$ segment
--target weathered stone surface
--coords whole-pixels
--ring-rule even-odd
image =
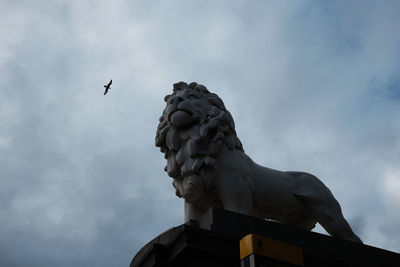
[[[209,92],[205,86],[194,83],[188,84],[181,82],[174,85],[173,93],[165,97],[166,105],[158,126],[156,136],[156,144],[165,155],[167,161],[166,172],[172,177],[177,196],[185,198],[185,222],[192,220],[200,220],[210,207],[217,207],[244,214],[273,220],[305,230],[312,230],[318,221],[332,236],[358,242],[362,241],[353,232],[343,215],[340,206],[329,189],[316,177],[305,172],[279,171],[261,166],[252,161],[244,152],[241,142],[236,135],[234,122],[231,115],[217,95]]]

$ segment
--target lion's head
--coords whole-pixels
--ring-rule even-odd
[[[165,155],[167,162],[165,169],[169,176],[174,178],[173,184],[176,189],[176,193],[179,197],[183,197],[189,201],[200,200],[206,193],[209,197],[213,192],[213,168],[222,145],[225,144],[230,150],[234,149],[238,149],[243,151],[241,142],[236,135],[234,122],[231,115],[224,105],[222,100],[215,94],[209,92],[205,86],[194,83],[189,84],[182,82],[174,84],[173,94],[165,96],[166,107],[160,119],[156,134],[155,143]]]

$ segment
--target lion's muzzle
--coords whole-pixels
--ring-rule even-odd
[[[192,109],[186,108],[181,108],[180,105],[179,104],[175,111],[170,112],[168,116],[169,122],[177,128],[185,128],[190,126],[198,122],[199,120],[199,116],[195,115],[192,111]]]

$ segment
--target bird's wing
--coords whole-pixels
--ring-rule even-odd
[[[111,79],[108,85],[109,87],[112,83],[112,79]]]
[[[104,93],[104,95],[106,95],[108,91],[107,88]]]

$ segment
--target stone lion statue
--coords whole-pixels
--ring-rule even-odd
[[[243,214],[276,221],[306,230],[312,230],[318,221],[330,235],[357,242],[362,242],[358,236],[354,234],[351,228],[343,216],[340,205],[326,186],[316,177],[308,173],[289,171],[280,171],[260,166],[245,154],[240,141],[236,134],[234,121],[230,113],[225,107],[223,102],[216,94],[209,92],[205,86],[195,83],[189,83],[180,82],[174,84],[173,93],[165,97],[166,106],[160,119],[156,134],[155,143],[165,155],[167,162],[165,170],[173,179],[173,185],[176,190],[176,195],[185,199],[185,222],[192,219],[197,220],[211,207],[218,207]]]

